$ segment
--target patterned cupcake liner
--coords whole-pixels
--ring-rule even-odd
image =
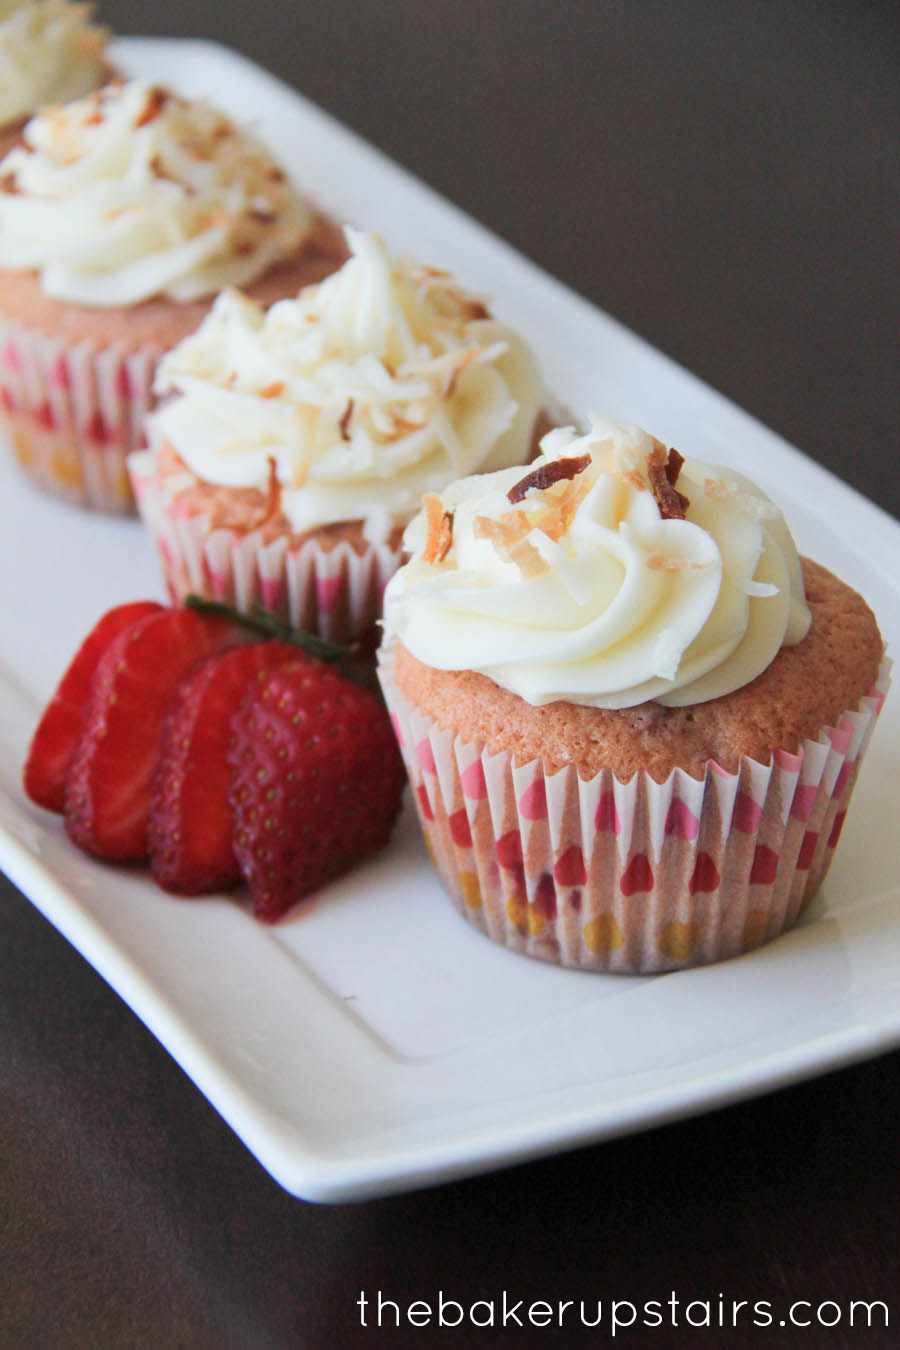
[[[386,544],[371,544],[360,554],[346,539],[330,546],[313,537],[293,548],[285,537],[266,542],[260,533],[212,527],[207,515],[179,513],[165,498],[155,471],[156,454],[152,449],[133,454],[128,463],[138,509],[154,543],[168,592],[175,603],[191,592],[230,604],[247,613],[256,603],[299,628],[337,642],[364,641],[374,643],[385,585],[401,563],[401,551]]]
[[[871,694],[795,753],[776,751],[770,766],[745,758],[735,774],[710,761],[703,781],[677,769],[662,785],[643,772],[623,784],[608,769],[583,782],[571,766],[549,775],[538,760],[518,768],[509,752],[491,755],[481,744],[465,742],[424,715],[399,691],[392,676],[393,642],[379,655],[379,676],[397,733],[430,854],[453,903],[467,921],[491,939],[524,954],[568,967],[620,973],[650,973],[710,963],[756,948],[790,928],[810,902],[826,874],[842,828],[860,764],[889,685],[891,664],[886,658]]]
[[[127,455],[144,444],[143,418],[153,403],[151,387],[160,352],[148,347],[133,352],[120,342],[102,346],[88,340],[73,345],[0,317],[0,418],[21,468],[40,488],[79,505],[106,512],[131,513],[135,506],[126,465]]]

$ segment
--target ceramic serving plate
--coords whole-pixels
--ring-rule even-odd
[[[459,921],[431,871],[409,808],[389,849],[274,929],[252,921],[239,897],[184,901],[161,893],[144,873],[100,865],[72,849],[59,822],[23,800],[19,773],[32,727],[76,645],[101,611],[118,602],[162,593],[149,547],[138,522],[90,517],[35,492],[0,458],[0,613],[0,866],[133,1008],[272,1175],[289,1191],[314,1201],[362,1198],[445,1180],[681,1117],[878,1052],[900,1042],[900,832],[896,828],[896,785],[900,776],[900,698],[888,698],[826,887],[797,930],[760,951],[716,967],[650,978],[592,976],[546,967],[496,947]],[[125,71],[168,79],[188,93],[216,95],[222,88],[328,211],[379,231],[391,246],[453,270],[535,343],[550,390],[573,408],[639,423],[699,457],[744,467],[781,502],[801,547],[865,593],[898,651],[898,584],[886,562],[900,556],[900,526],[749,417],[524,259],[302,98],[239,56],[212,44],[133,39],[119,43],[115,59]]]

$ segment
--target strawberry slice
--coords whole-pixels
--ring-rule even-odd
[[[157,755],[160,729],[175,688],[184,675],[203,658],[244,640],[241,631],[228,620],[175,607],[149,616],[120,634],[104,652],[96,669],[82,727],[69,770],[65,799],[65,825],[74,843],[86,851],[111,860],[137,860],[147,858],[147,821],[150,804],[150,786]]]
[[[180,681],[162,727],[157,763],[152,782],[148,837],[151,866],[155,880],[165,889],[190,896],[238,885],[241,876],[232,846],[233,816],[229,801],[230,772],[227,756],[231,733],[229,723],[255,675],[283,660],[298,659],[298,647],[275,640],[228,650],[206,658]]]
[[[145,617],[161,611],[163,607],[155,601],[123,603],[104,614],[85,639],[67,668],[34,733],[23,772],[24,791],[33,801],[49,810],[62,813],[64,807],[66,778],[80,731],[94,673],[103,653],[118,635]]]
[[[231,719],[232,738],[228,755],[234,774],[230,797],[234,815],[234,852],[249,887],[255,915],[273,922],[298,900],[343,873],[387,842],[399,808],[406,777],[388,713],[370,692],[318,664],[299,660],[284,663],[254,679],[242,705]]]

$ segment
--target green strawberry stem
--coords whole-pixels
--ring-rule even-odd
[[[226,603],[210,600],[192,593],[184,598],[183,605],[201,612],[217,615],[249,629],[261,637],[291,644],[313,658],[333,666],[342,677],[367,689],[383,707],[384,700],[371,657],[360,651],[358,644],[342,645],[298,629],[256,604],[249,615]]]
[[[299,630],[267,611],[260,605],[254,603],[251,615],[239,611],[227,603],[209,600],[192,593],[186,596],[183,602],[185,606],[202,612],[225,617],[268,638],[293,644],[309,655],[329,664],[340,665],[347,663],[357,655],[357,647],[340,645],[314,634]]]

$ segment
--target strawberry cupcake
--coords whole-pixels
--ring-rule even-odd
[[[543,406],[537,367],[527,346],[446,273],[391,257],[379,238],[347,228],[350,259],[334,275],[265,311],[255,300],[232,289],[220,296],[204,324],[161,362],[154,389],[167,399],[151,420],[150,449],[129,461],[139,507],[154,539],[172,598],[192,591],[248,610],[256,602],[299,627],[342,642],[374,632],[384,584],[399,564],[402,529],[422,503],[457,476],[524,464],[533,454]]]
[[[877,622],[858,594],[813,561],[801,560],[779,510],[756,486],[735,471],[683,458],[640,430],[596,419],[587,435],[557,429],[545,437],[533,466],[458,481],[440,495],[441,547],[437,547],[437,511],[418,515],[405,534],[411,558],[387,586],[381,673],[434,864],[461,914],[484,933],[512,949],[567,966],[603,971],[652,972],[711,962],[757,947],[793,925],[822,882],[839,836],[861,759],[886,690],[888,672]]]
[[[125,456],[143,443],[143,419],[152,402],[152,378],[161,355],[199,326],[223,286],[240,285],[263,306],[334,270],[345,257],[341,234],[309,206],[261,144],[208,103],[184,99],[157,84],[135,81],[109,84],[85,98],[43,110],[26,125],[23,143],[0,161],[0,411],[14,451],[26,472],[42,487],[84,505],[113,512],[133,509]]]
[[[106,60],[107,30],[91,23],[93,5],[62,0],[0,0],[0,159],[20,140],[25,123],[41,106],[80,98],[104,83],[111,75]]]

